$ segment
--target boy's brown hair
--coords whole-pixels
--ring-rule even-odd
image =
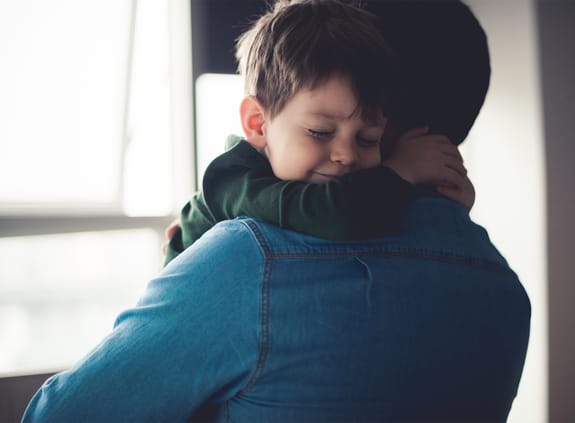
[[[357,6],[335,0],[278,0],[270,10],[264,14],[237,40],[236,51],[240,74],[244,77],[246,95],[255,95],[273,119],[300,89],[313,89],[334,75],[347,78],[358,101],[358,111],[365,120],[373,120],[383,113],[390,114],[394,98],[393,89],[396,69],[392,55],[377,26],[375,16]]]

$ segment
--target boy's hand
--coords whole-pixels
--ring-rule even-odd
[[[429,134],[428,128],[416,128],[408,131],[399,138],[390,156],[382,164],[389,167],[405,180],[413,184],[423,184],[434,185],[441,194],[464,205],[470,209],[474,203],[475,193],[473,186],[467,176],[467,171],[463,164],[463,160],[457,147],[451,143],[446,136],[435,134]]]
[[[454,201],[458,202],[462,204],[469,210],[471,209],[474,203],[475,199],[475,190],[473,185],[469,178],[465,175],[466,176],[460,176],[460,180],[457,184],[451,185],[440,185],[436,186],[437,192]]]
[[[180,219],[178,218],[169,224],[164,233],[165,235],[165,239],[161,246],[161,252],[163,257],[167,256],[166,255],[168,244],[169,242],[176,232],[180,227]]]

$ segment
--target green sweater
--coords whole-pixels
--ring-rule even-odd
[[[324,184],[313,184],[297,181],[286,181],[276,178],[267,159],[247,142],[236,136],[230,136],[227,141],[228,150],[210,163],[204,175],[202,190],[194,195],[181,212],[181,227],[169,242],[165,260],[165,265],[218,222],[245,215],[276,224],[282,227],[326,239],[341,241],[365,239],[381,236],[386,234],[405,206],[415,198],[415,187],[401,178],[388,167],[371,168],[348,174]]]

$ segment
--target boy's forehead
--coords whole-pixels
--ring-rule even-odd
[[[357,118],[361,119],[362,107],[353,91],[350,81],[346,78],[337,76],[328,79],[321,84],[313,88],[302,89],[298,91],[292,100],[298,111],[307,115],[307,116],[331,120],[349,120]],[[380,114],[369,121],[374,124],[385,124],[386,120],[382,109]]]
[[[336,121],[345,121],[355,119],[361,119],[361,110],[356,103],[356,107],[353,112],[349,114],[343,113],[337,110],[333,111],[329,109],[321,110],[323,109],[311,109],[303,112],[308,116],[327,120]],[[369,122],[372,126],[385,126],[387,120],[382,111],[381,115],[374,119]]]

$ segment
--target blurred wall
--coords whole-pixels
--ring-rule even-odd
[[[575,138],[573,127],[575,120],[575,0],[539,0],[537,4],[539,33],[546,162],[547,220],[549,323],[549,414],[551,422],[575,422],[575,337],[574,333],[575,315],[575,279],[572,265],[575,261],[575,165]]]
[[[547,394],[548,390],[548,326],[545,179],[544,141],[539,60],[539,51],[537,47],[537,23],[535,2],[531,0],[466,0],[484,28],[489,41],[492,72],[490,86],[483,109],[462,148],[469,172],[477,191],[476,203],[471,212],[473,219],[487,228],[492,240],[518,275],[530,298],[532,308],[530,340],[522,378],[509,417],[509,423],[545,423],[548,418]]]
[[[19,422],[26,407],[31,398],[38,389],[52,374],[42,374],[0,378],[0,422],[5,423],[12,423]]]

